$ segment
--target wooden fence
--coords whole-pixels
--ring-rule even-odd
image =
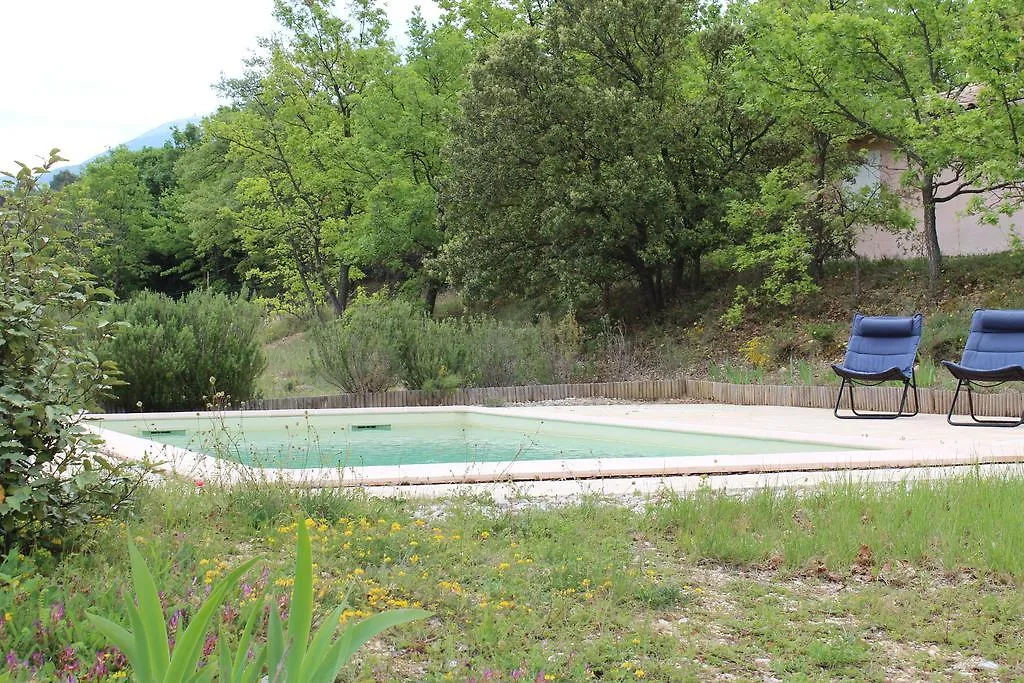
[[[307,397],[260,399],[244,403],[242,408],[250,410],[392,407],[463,405],[499,406],[514,403],[577,398],[603,398],[633,401],[666,401],[677,399],[744,405],[833,408],[838,387],[816,386],[743,385],[690,379],[662,380],[476,388],[467,388],[448,391],[406,390]],[[975,394],[976,413],[992,416],[1017,417],[1024,411],[1024,393],[1008,392]],[[902,389],[896,386],[880,387],[857,387],[856,392],[857,409],[893,411],[897,409]],[[919,389],[920,413],[946,414],[953,397],[953,390]],[[966,409],[966,397],[961,396],[961,410]]]

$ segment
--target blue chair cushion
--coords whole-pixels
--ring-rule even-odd
[[[904,380],[908,378],[902,370],[894,367],[878,372],[867,372],[850,370],[841,365],[833,364],[831,367],[837,375],[850,379],[868,382],[875,382],[895,380]]]
[[[907,337],[912,335],[914,320],[911,318],[894,318],[872,317],[865,317],[860,320],[860,334],[867,337]]]
[[[979,310],[974,313],[978,320],[978,330],[984,332],[1024,332],[1024,310]],[[972,317],[972,331],[975,322]]]
[[[994,372],[999,376],[1010,376],[1012,368],[1024,368],[1024,310],[989,310],[979,309],[974,312],[968,337],[960,364],[943,362],[958,379],[971,379],[967,375],[974,373],[973,378],[983,381],[1005,381],[989,375]],[[984,376],[977,373],[990,373]]]
[[[919,313],[909,317],[869,317],[858,313],[854,316],[847,352],[841,365],[832,367],[840,376],[871,381],[883,381],[889,379],[910,380],[923,328],[923,316]]]

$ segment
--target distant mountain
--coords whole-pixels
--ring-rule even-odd
[[[173,129],[183,129],[189,124],[198,124],[203,117],[191,117],[167,122],[125,142],[119,143],[112,146],[105,151],[95,155],[78,164],[56,167],[46,176],[42,178],[43,182],[48,182],[56,173],[67,171],[79,176],[86,166],[93,161],[108,154],[110,150],[122,146],[132,151],[136,151],[148,147],[161,147],[167,142],[172,140]]]
[[[130,150],[134,151],[142,149],[146,147],[161,147],[166,142],[172,139],[172,129],[183,129],[189,124],[198,124],[202,119],[202,117],[193,117],[167,122],[117,146],[123,146]]]

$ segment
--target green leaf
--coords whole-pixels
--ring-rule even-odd
[[[271,606],[268,622],[266,653],[269,678],[271,682],[283,680],[284,668],[285,638],[280,616],[280,607],[274,602]]]
[[[299,675],[301,671],[312,622],[313,604],[313,583],[310,535],[303,518],[298,521],[295,573],[288,625],[288,645],[290,649],[286,657],[287,680],[291,682],[300,681]]]
[[[146,683],[156,680],[153,674],[149,644],[145,632],[144,622],[135,604],[129,599],[126,606],[129,616],[129,621],[134,632],[136,660],[130,660],[139,680]]]
[[[133,582],[138,603],[138,610],[142,629],[141,634],[145,640],[150,674],[154,679],[164,680],[170,659],[168,638],[163,613],[154,579],[144,559],[129,534],[128,539],[130,562]]]
[[[232,666],[230,668],[230,679],[225,680],[237,681],[243,678],[243,674],[248,660],[248,653],[252,640],[253,632],[257,621],[262,611],[262,602],[256,602],[251,608],[251,612],[248,618],[242,635],[237,646],[236,653]]]
[[[299,680],[311,680],[312,675],[319,669],[330,650],[332,639],[339,626],[341,617],[348,604],[343,601],[325,620],[314,636],[303,662]]]
[[[218,677],[220,683],[227,683],[236,679],[233,673],[231,656],[225,644],[226,641],[222,633],[217,643],[217,653]]]
[[[188,679],[191,683],[207,683],[213,680],[217,673],[216,667],[211,664],[201,670],[196,672],[193,676]]]
[[[138,671],[135,662],[138,654],[133,634],[118,624],[103,617],[86,612],[86,617],[94,627],[116,647],[124,653],[126,657]]]
[[[342,668],[359,648],[375,636],[392,627],[431,616],[430,612],[419,609],[399,609],[376,614],[346,629],[334,645],[325,661],[310,680],[323,681],[334,680]]]
[[[265,664],[267,660],[267,651],[266,647],[261,647],[258,651],[256,656],[252,662],[248,665],[239,677],[233,683],[256,683],[260,678]]]

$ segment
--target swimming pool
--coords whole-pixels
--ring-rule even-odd
[[[940,415],[888,422],[835,420],[831,410],[718,404],[618,404],[577,406],[371,408],[86,416],[84,427],[105,439],[104,451],[114,459],[154,463],[158,472],[224,483],[277,481],[303,487],[368,487],[382,495],[445,495],[461,491],[505,491],[510,495],[528,491],[584,492],[654,490],[663,485],[680,491],[702,486],[734,486],[725,480],[769,486],[784,479],[801,486],[828,476],[865,476],[868,471],[898,478],[912,470],[1024,462],[1024,432],[997,435],[950,427]],[[272,460],[252,448],[262,438],[256,428],[244,443],[236,438],[237,430],[271,418],[283,418],[290,425],[275,451],[286,455]],[[480,436],[501,425],[518,440],[497,453],[498,461],[482,461]],[[409,464],[390,464],[381,456],[389,439],[406,433],[405,445],[421,456]],[[456,429],[456,455],[432,456],[427,445],[450,428]],[[557,438],[575,434],[602,444],[569,448]],[[540,435],[555,437],[554,447],[543,451]],[[299,440],[300,431],[316,433],[311,442]],[[228,457],[215,458],[192,449],[203,448]],[[311,429],[322,422],[333,427]],[[204,447],[202,433],[212,438]]]
[[[824,443],[748,437],[554,419],[541,419],[463,410],[354,413],[263,415],[256,413],[224,415],[197,414],[188,416],[103,419],[103,428],[165,445],[245,465],[267,468],[294,469],[442,464],[633,458],[671,458],[693,456],[721,456],[849,450],[843,446]]]

